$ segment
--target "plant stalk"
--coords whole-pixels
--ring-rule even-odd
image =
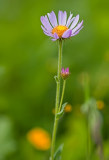
[[[90,127],[90,123],[89,125],[90,122],[89,121],[90,107],[89,105],[88,108],[89,106],[88,111],[86,119],[86,121],[87,127],[86,125],[87,129],[87,147],[86,160],[91,160],[91,142]],[[89,77],[87,73],[85,73],[84,76],[84,90],[85,98],[85,102],[86,104],[88,100],[89,102],[90,97],[90,93],[88,92],[90,92],[89,85]]]
[[[63,100],[64,96],[65,88],[66,84],[66,80],[63,80],[63,86],[61,99],[58,112],[62,111],[61,110]]]
[[[51,152],[51,159],[49,160],[54,160],[54,154],[55,148],[56,134],[58,123],[59,118],[58,120],[56,116],[57,115],[59,106],[60,91],[60,80],[61,76],[60,76],[62,65],[62,40],[59,40],[59,51],[58,60],[58,64],[57,79],[57,83],[56,81],[57,85],[56,92],[56,97],[55,112],[54,126],[53,129],[52,137]]]

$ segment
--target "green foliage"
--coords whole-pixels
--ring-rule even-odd
[[[61,156],[63,149],[64,144],[61,144],[58,148],[54,155],[54,160],[61,160]]]
[[[56,117],[59,118],[64,114],[64,110],[67,104],[67,102],[63,104],[60,112],[57,113]]]
[[[12,135],[12,125],[10,119],[6,117],[1,116],[0,119],[0,160],[5,160],[8,155],[14,152],[15,152],[16,148],[16,143]]]
[[[58,77],[56,76],[54,76],[54,78],[57,84],[58,81],[59,83]]]

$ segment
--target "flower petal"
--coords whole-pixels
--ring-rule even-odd
[[[80,23],[72,30],[72,34],[73,34],[77,31],[79,31],[77,30],[81,28],[83,24],[83,20],[82,19],[81,23]]]
[[[58,33],[54,33],[52,41],[55,41],[60,38],[59,37],[57,34]]]
[[[70,24],[71,19],[73,15],[73,14],[70,13],[70,15],[67,21],[66,26],[68,27]]]
[[[47,29],[46,29],[41,25],[42,30],[46,32],[47,32]]]
[[[68,27],[71,25],[75,18],[74,16],[69,22],[67,26]]]
[[[83,25],[78,31],[71,35],[73,36],[77,35],[83,27]]]
[[[54,33],[52,41],[55,41],[60,38],[59,37],[57,34],[58,33]]]
[[[65,31],[62,36],[62,38],[67,38],[71,37],[72,33],[72,30],[68,29],[70,30]]]
[[[70,27],[70,29],[73,29],[77,24],[79,20],[79,15],[77,15],[74,20]]]
[[[62,25],[62,21],[63,13],[62,11],[59,11],[58,16],[58,21],[59,25]]]
[[[45,35],[50,36],[50,37],[52,36],[48,33],[44,31],[43,31]]]
[[[59,35],[58,37],[57,33],[54,33],[53,37],[56,39],[59,39]]]
[[[41,29],[42,28],[44,33],[49,36],[53,37],[52,33],[48,31],[41,25]]]
[[[48,16],[51,23],[53,27],[57,26],[57,19],[55,13],[53,11],[50,13],[48,13]]]
[[[61,73],[62,73],[66,72],[64,70],[64,68],[62,68]]]
[[[41,21],[43,25],[47,30],[51,31],[52,29],[52,28],[46,15],[45,17],[43,16],[41,16]]]
[[[62,16],[61,23],[63,25],[67,24],[66,23],[67,17],[67,14],[65,10]]]
[[[52,41],[56,41],[58,39],[51,39]]]
[[[66,68],[65,72],[66,71],[68,74],[69,72],[69,68]]]

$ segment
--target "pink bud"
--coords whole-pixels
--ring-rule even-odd
[[[70,73],[69,72],[69,68],[64,69],[63,67],[61,70],[61,76],[63,79],[67,79],[68,78]]]

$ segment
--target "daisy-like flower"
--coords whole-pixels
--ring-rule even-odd
[[[69,72],[69,68],[64,69],[63,67],[61,71],[61,76],[63,79],[67,79],[69,77],[70,73]]]
[[[51,13],[47,13],[47,15],[43,16],[41,16],[41,23],[42,23],[41,27],[43,30],[44,34],[52,38],[53,41],[55,41],[59,39],[66,39],[74,36],[78,34],[79,32],[83,27],[83,19],[82,21],[78,23],[79,19],[79,15],[78,14],[75,18],[71,12],[70,15],[67,20],[67,15],[66,11],[62,12],[63,11],[59,11],[58,16],[58,21],[55,14],[53,10]]]

